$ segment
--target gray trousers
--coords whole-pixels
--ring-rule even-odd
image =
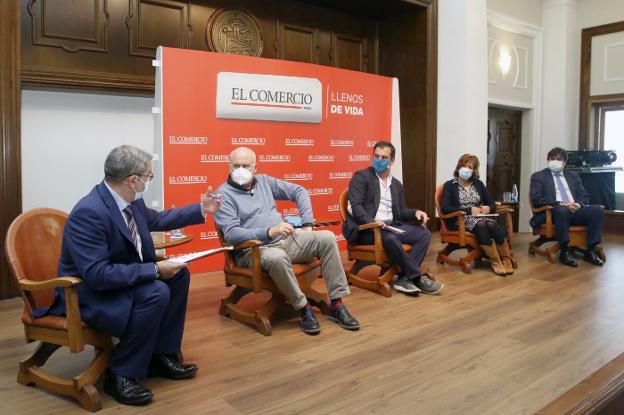
[[[292,264],[306,262],[314,258],[319,258],[321,262],[321,268],[330,299],[338,299],[351,293],[342,264],[334,234],[329,230],[317,231],[305,231],[301,229],[296,229],[294,234],[277,242],[260,247],[260,256],[261,268],[269,274],[282,293],[295,309],[300,309],[307,304],[307,300],[300,288],[292,269]],[[236,257],[236,264],[241,267],[251,267],[252,258],[250,250],[245,250]]]

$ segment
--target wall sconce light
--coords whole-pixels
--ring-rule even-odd
[[[508,73],[511,66],[512,57],[508,51],[504,49],[501,49],[500,52],[498,63],[498,65],[504,77],[507,73]]]

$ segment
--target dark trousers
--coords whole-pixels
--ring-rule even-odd
[[[146,377],[150,361],[153,354],[172,354],[180,352],[183,333],[190,278],[189,271],[185,268],[173,278],[167,281],[156,280],[152,282],[139,285],[128,290],[128,295],[132,296],[134,304],[128,324],[113,352],[109,370],[114,374],[130,378],[140,379]]]
[[[552,211],[556,237],[560,244],[567,244],[569,241],[569,226],[587,226],[587,242],[588,246],[594,246],[600,243],[603,230],[604,218],[604,209],[599,205],[590,205],[582,207],[574,213],[566,206],[559,205],[553,207]]]
[[[475,235],[477,242],[481,245],[490,246],[493,238],[497,245],[501,245],[504,241],[507,236],[506,228],[493,221],[479,221],[471,231]]]
[[[400,225],[392,225],[405,231],[405,234],[396,234],[386,230],[382,230],[382,243],[385,251],[393,264],[398,264],[401,270],[401,276],[405,276],[417,281],[421,274],[420,267],[426,255],[431,237],[431,232],[426,228],[421,226],[409,224],[402,224]],[[370,230],[359,232],[358,243],[369,245],[374,244],[374,232]],[[403,250],[402,244],[408,244],[412,246],[411,252],[407,253]]]

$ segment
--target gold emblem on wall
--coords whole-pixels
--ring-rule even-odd
[[[241,9],[228,10],[224,9],[220,9],[213,14],[209,20],[206,29],[206,38],[210,50],[224,53],[251,56],[260,56],[263,48],[263,42],[260,28],[256,19],[251,13]]]

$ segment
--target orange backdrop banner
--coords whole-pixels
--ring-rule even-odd
[[[153,205],[166,208],[197,202],[210,184],[215,189],[227,179],[229,154],[236,147],[247,146],[257,154],[257,172],[267,174],[305,187],[311,196],[315,219],[340,219],[337,199],[355,171],[370,166],[373,143],[379,140],[391,140],[393,78],[311,64],[169,48],[158,48],[156,100],[160,107],[158,120],[155,152],[160,154],[162,181],[157,189],[161,193],[159,202]],[[205,224],[186,228],[183,233],[193,235],[193,242],[167,250],[167,254],[176,255],[213,248],[219,246],[213,220],[209,215]],[[221,254],[194,262],[191,271],[209,271],[223,268],[223,259]],[[277,202],[278,210],[284,215],[299,215],[293,202]],[[328,228],[335,233],[341,249],[345,247],[340,224]]]

